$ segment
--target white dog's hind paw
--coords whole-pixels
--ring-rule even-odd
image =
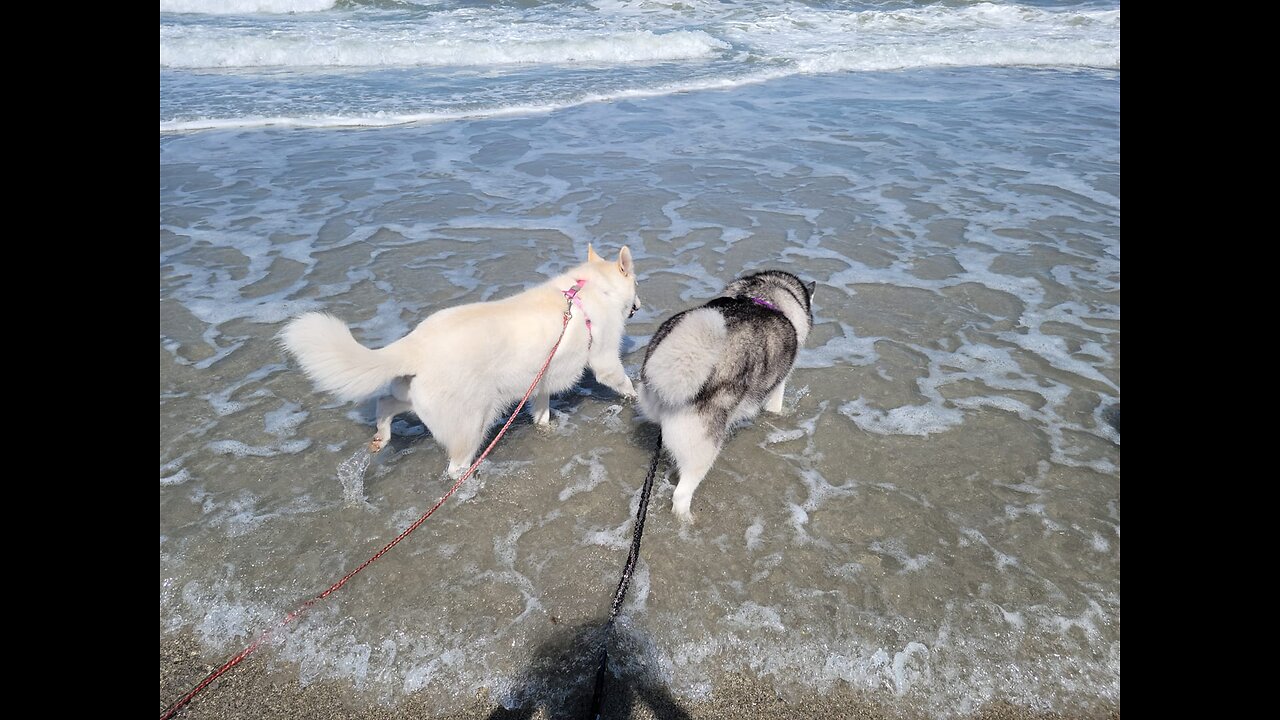
[[[446,474],[449,479],[455,481],[461,478],[466,472],[470,468],[470,464],[458,464],[450,463],[446,471]],[[478,467],[476,471],[473,475],[478,475],[479,470]]]
[[[673,501],[672,511],[680,521],[691,526],[695,521],[695,517],[691,511],[688,503],[681,504],[679,501]]]

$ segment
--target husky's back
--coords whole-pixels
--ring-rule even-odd
[[[680,468],[681,480],[674,499],[676,513],[689,520],[688,504],[694,489],[711,466],[730,427],[755,416],[763,408],[780,412],[785,383],[812,323],[810,303],[814,287],[783,271],[764,271],[733,281],[721,296],[696,309],[681,312],[662,324],[648,346],[638,389],[640,408],[647,418],[662,425],[664,443]]]

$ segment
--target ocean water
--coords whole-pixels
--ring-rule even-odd
[[[818,282],[815,325],[779,415],[764,414],[735,433],[693,501],[697,524],[682,528],[669,513],[671,484],[657,488],[641,561],[623,616],[635,652],[617,656],[618,670],[653,677],[681,701],[697,701],[740,674],[799,699],[850,687],[939,718],[966,713],[994,699],[1065,712],[1120,705],[1120,99],[1118,2],[353,2],[317,0],[162,0],[160,42],[160,636],[193,635],[212,657],[236,652],[259,631],[369,556],[440,497],[445,456],[411,415],[396,421],[392,447],[370,460],[360,450],[372,435],[372,409],[317,396],[274,340],[285,319],[318,308],[343,317],[366,344],[384,345],[439,308],[511,294],[581,260],[588,242],[611,257],[625,244],[635,253],[644,309],[630,322],[624,362],[634,377],[649,336],[668,315],[712,296],[737,274],[775,266]],[[288,677],[345,682],[356,700],[392,704],[417,693],[446,711],[464,707],[481,687],[506,705],[555,702],[542,651],[607,613],[655,429],[637,422],[634,407],[589,380],[553,402],[552,430],[517,423],[481,473],[418,532],[263,651]]]

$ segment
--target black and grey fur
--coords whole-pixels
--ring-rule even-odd
[[[647,348],[638,392],[640,407],[647,418],[662,425],[662,441],[680,471],[680,480],[673,497],[673,512],[683,520],[692,521],[690,506],[692,495],[716,459],[730,426],[756,416],[762,408],[771,412],[780,412],[786,381],[812,325],[811,302],[815,287],[786,272],[771,269],[732,281],[722,295],[700,307],[676,314],[661,325]]]

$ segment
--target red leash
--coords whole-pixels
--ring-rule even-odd
[[[288,625],[299,617],[312,606],[337,591],[356,575],[388,552],[413,532],[424,522],[470,477],[507,431],[545,374],[563,338],[572,317],[571,306],[564,313],[564,321],[561,332],[549,355],[521,400],[497,435],[470,467],[440,499],[437,503],[380,550],[320,594],[304,602],[280,621],[276,626],[267,628],[248,646],[206,677],[190,691],[161,714],[161,720],[168,720],[213,682],[240,663],[262,645],[275,631]]]

